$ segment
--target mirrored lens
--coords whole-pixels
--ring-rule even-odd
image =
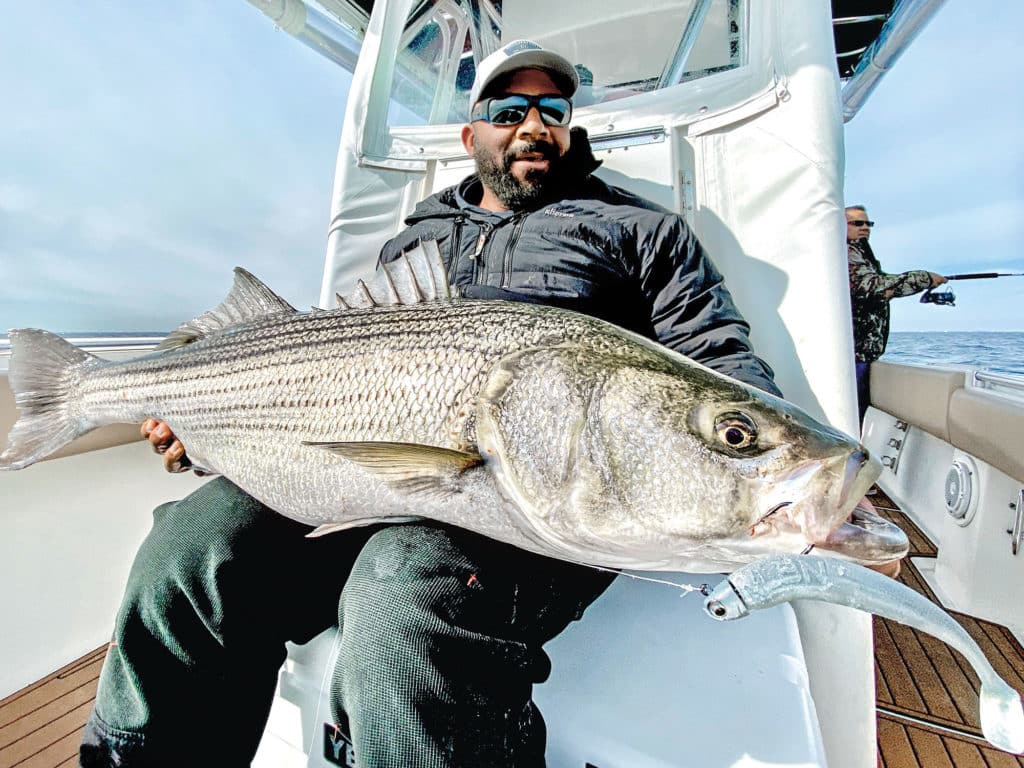
[[[543,121],[548,124],[562,126],[568,124],[571,118],[571,105],[568,100],[560,97],[545,97],[540,100],[538,107]]]
[[[548,125],[559,126],[567,125],[571,119],[571,101],[562,97],[530,97],[518,95],[510,95],[490,99],[487,107],[488,121],[496,125],[515,125],[524,121],[531,107],[536,106],[543,122]]]
[[[511,125],[521,123],[525,118],[529,108],[529,101],[524,97],[511,96],[503,98],[491,100],[488,110],[488,119],[492,124],[503,125]]]

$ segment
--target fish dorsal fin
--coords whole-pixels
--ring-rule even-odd
[[[203,338],[211,333],[251,321],[284,314],[294,314],[297,310],[253,275],[241,267],[236,267],[233,287],[225,300],[215,308],[183,324],[169,334],[158,346],[157,350],[168,350],[184,346]]]
[[[405,252],[396,260],[379,266],[373,278],[368,282],[359,280],[354,290],[345,295],[337,294],[338,307],[351,309],[412,304],[442,300],[452,298],[445,266],[435,241],[423,240]]]

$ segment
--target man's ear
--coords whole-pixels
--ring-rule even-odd
[[[475,139],[475,135],[472,127],[469,123],[463,126],[461,133],[461,139],[464,147],[470,157],[474,157]]]

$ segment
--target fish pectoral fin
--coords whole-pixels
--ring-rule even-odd
[[[305,442],[304,444],[330,451],[351,461],[389,485],[395,490],[407,494],[441,498],[460,492],[460,476],[469,469],[482,464],[484,460],[479,454],[420,444],[387,442]]]
[[[304,537],[309,538],[316,538],[333,533],[358,527],[362,527],[379,524],[392,524],[416,522],[423,520],[423,518],[411,516],[394,516],[392,517],[376,517],[362,518],[324,524],[319,526]]]

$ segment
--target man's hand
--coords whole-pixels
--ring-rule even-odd
[[[191,462],[186,455],[185,449],[181,441],[177,439],[167,424],[155,419],[148,419],[141,424],[141,436],[150,442],[155,452],[163,455],[164,468],[169,472],[176,473],[188,471],[191,466]]]
[[[948,279],[944,276],[940,274],[929,272],[931,283],[931,288],[934,288],[940,285],[947,283]]]

